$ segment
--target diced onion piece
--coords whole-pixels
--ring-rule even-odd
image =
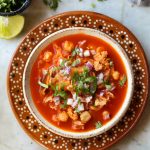
[[[90,51],[92,55],[95,55],[96,53],[96,51],[94,50],[92,50]]]
[[[42,74],[45,75],[49,72],[45,69],[42,69]]]
[[[79,54],[77,54],[81,57],[83,57],[83,49],[81,48],[79,48]]]
[[[116,87],[114,85],[111,89],[112,92]]]
[[[110,115],[108,111],[104,111],[102,114],[104,120],[106,120],[110,119]]]
[[[67,101],[67,105],[72,105],[73,103],[73,99],[72,98],[68,98]]]
[[[87,97],[85,98],[86,102],[87,103],[88,103],[92,100],[92,96]]]
[[[84,52],[84,56],[87,57],[91,56],[90,55],[90,51],[89,50],[85,50]]]
[[[104,93],[106,92],[102,91],[101,91],[99,95],[102,96],[104,96]]]
[[[88,61],[86,64],[86,66],[90,69],[88,70],[92,70],[93,66],[91,63],[91,62]]]
[[[55,105],[59,105],[60,103],[60,98],[61,97],[57,96],[53,98],[55,103]]]
[[[75,92],[73,95],[73,99],[76,100],[77,98],[77,94]]]
[[[77,108],[79,112],[82,111],[84,111],[84,107],[83,103],[79,104],[78,103],[78,108]]]
[[[98,85],[102,83],[103,81],[104,75],[105,74],[101,73],[97,76],[97,83]]]
[[[81,48],[79,48],[79,53],[83,53],[83,49]]]
[[[59,59],[59,62],[60,66],[63,61],[63,59]]]
[[[77,106],[78,102],[78,100],[75,100],[71,106],[74,108]]]
[[[82,57],[83,57],[83,53],[79,53],[79,56]]]
[[[40,81],[38,81],[38,83],[41,87],[46,88],[48,88],[48,85],[43,83]]]
[[[71,70],[71,68],[70,67],[66,67],[64,70],[64,74],[69,75]]]

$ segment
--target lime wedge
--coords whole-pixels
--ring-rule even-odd
[[[9,39],[10,39],[16,36],[22,31],[24,24],[24,17],[19,15],[15,15],[17,16],[6,17],[0,16],[0,38]]]

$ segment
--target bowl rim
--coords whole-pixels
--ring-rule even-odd
[[[0,16],[13,16],[18,14],[22,12],[27,8],[30,6],[32,0],[25,0],[22,6],[15,10],[16,11],[8,12],[0,12]]]
[[[112,127],[118,123],[125,114],[130,104],[133,93],[134,85],[134,79],[132,67],[129,59],[127,55],[124,51],[120,44],[117,42],[112,38],[106,34],[100,31],[98,31],[94,29],[82,27],[75,27],[71,28],[68,28],[57,31],[51,34],[46,37],[35,46],[35,47],[28,58],[28,59],[25,66],[23,74],[23,93],[28,107],[32,114],[36,119],[38,121],[46,128],[56,134],[69,138],[81,139],[88,138],[95,136],[96,136],[105,132],[112,128]],[[107,38],[120,49],[119,51],[121,52],[124,58],[122,60],[126,69],[126,71],[130,78],[131,90],[128,90],[129,88],[129,83],[128,84],[127,91],[126,95],[127,97],[128,92],[130,92],[130,95],[128,96],[128,100],[125,96],[125,99],[121,107],[115,116],[107,123],[102,127],[98,129],[94,129],[86,132],[81,132],[81,136],[79,132],[74,132],[61,129],[53,125],[49,122],[49,126],[54,127],[54,130],[53,128],[49,128],[47,124],[46,126],[44,122],[39,119],[30,106],[28,99],[26,95],[25,84],[26,78],[25,74],[26,75],[27,68],[32,57],[35,52],[36,54],[36,50],[46,41],[52,37],[56,35],[64,32],[69,30],[87,30],[91,32],[97,32],[103,36],[104,36]],[[126,101],[126,108],[125,106],[123,110],[123,106]],[[46,120],[40,112],[38,111],[41,116]],[[109,42],[104,40],[104,41],[112,46]],[[114,122],[109,125],[111,126],[108,126],[109,122]],[[119,116],[119,113],[122,109],[122,114],[121,112]],[[118,114],[118,118],[117,120],[116,117]],[[126,65],[124,61],[126,61],[127,64]],[[127,66],[129,67],[127,72]],[[31,98],[33,102],[32,95],[31,97]],[[54,40],[58,39],[60,38],[57,38]],[[40,53],[42,51],[41,49]],[[119,52],[117,51],[116,51],[117,53]],[[36,57],[35,61],[37,59]],[[93,36],[95,35],[90,35]],[[71,35],[70,33],[69,35]],[[129,75],[128,73],[129,71]],[[126,60],[123,60],[124,59]],[[128,81],[129,82],[129,79]]]

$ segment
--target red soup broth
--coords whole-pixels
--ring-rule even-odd
[[[97,111],[92,111],[92,119],[85,125],[85,129],[83,130],[75,130],[71,129],[71,126],[72,122],[70,118],[67,122],[61,122],[59,125],[55,122],[53,122],[52,117],[57,112],[54,110],[50,109],[48,104],[44,104],[43,101],[44,96],[41,96],[39,92],[40,87],[38,84],[38,80],[40,79],[41,75],[41,71],[43,68],[47,68],[52,65],[53,65],[52,62],[48,63],[41,63],[41,59],[43,56],[44,52],[49,51],[51,51],[55,56],[55,52],[53,49],[53,43],[55,43],[59,46],[61,47],[62,43],[66,40],[72,41],[75,46],[79,41],[87,40],[86,41],[87,45],[94,45],[95,47],[102,46],[108,51],[108,57],[112,59],[114,63],[115,69],[116,70],[120,72],[122,74],[126,74],[126,70],[123,62],[121,58],[114,48],[110,45],[104,41],[98,38],[84,34],[74,34],[76,35],[71,35],[60,38],[55,41],[51,43],[45,48],[42,51],[33,65],[30,78],[30,86],[32,98],[38,110],[42,115],[45,119],[55,126],[64,130],[76,132],[86,132],[95,129],[95,121],[100,120],[103,125],[104,125],[112,119],[117,113],[120,109],[125,99],[126,94],[127,90],[127,82],[124,87],[120,87],[119,84],[113,92],[115,96],[115,98],[113,99],[104,106],[101,110]],[[109,111],[111,115],[111,119],[107,121],[103,120],[102,113],[104,110]]]

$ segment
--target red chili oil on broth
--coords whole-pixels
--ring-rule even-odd
[[[35,104],[40,113],[42,114],[44,118],[57,127],[62,129],[64,130],[76,132],[84,132],[95,129],[95,123],[99,121],[100,121],[102,125],[106,124],[108,122],[114,117],[121,107],[124,101],[126,95],[127,87],[127,82],[122,86],[119,85],[119,80],[114,81],[116,87],[115,88],[112,92],[114,94],[115,98],[113,98],[104,105],[100,110],[96,111],[90,110],[91,118],[85,125],[84,123],[84,129],[75,129],[77,130],[72,129],[72,120],[69,116],[67,121],[65,122],[60,122],[62,121],[55,122],[53,119],[53,115],[57,114],[57,111],[60,111],[60,108],[57,108],[57,110],[54,110],[49,107],[49,103],[43,103],[43,100],[45,96],[40,94],[40,90],[41,88],[38,83],[39,80],[42,80],[42,68],[47,69],[51,66],[54,65],[54,60],[53,56],[55,56],[57,51],[53,49],[53,44],[57,44],[62,50],[62,43],[65,41],[69,41],[73,43],[73,45],[77,45],[79,41],[84,41],[85,39],[86,43],[82,46],[82,49],[86,50],[87,48],[88,47],[92,47],[90,48],[95,49],[100,46],[104,48],[104,50],[108,52],[108,56],[113,62],[115,70],[116,70],[120,73],[120,77],[122,75],[126,75],[126,70],[122,61],[122,60],[118,54],[109,44],[102,40],[88,35],[82,34],[74,34],[76,35],[71,35],[64,37],[61,38],[49,44],[40,54],[34,64],[31,72],[30,81],[30,85],[32,97]],[[44,62],[43,59],[44,53],[46,52],[48,51],[52,52],[53,55],[50,61],[48,62]],[[110,118],[105,120],[102,114],[105,110],[109,112],[109,116]],[[52,94],[51,89],[48,95]],[[64,56],[68,56],[63,52]],[[88,59],[91,59],[91,56],[89,56]],[[95,91],[98,92],[102,90],[100,90]]]

